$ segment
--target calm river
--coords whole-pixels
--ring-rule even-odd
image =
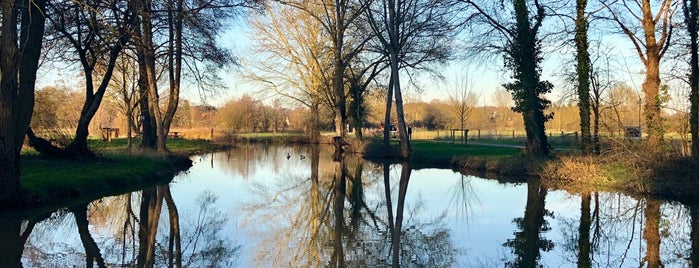
[[[61,209],[41,218],[12,220],[8,215],[2,221],[2,258],[21,253],[20,261],[26,267],[135,266],[139,263],[163,267],[180,264],[185,267],[386,267],[398,264],[404,267],[573,267],[579,265],[597,267],[631,267],[663,265],[667,267],[689,267],[699,252],[699,230],[699,208],[653,199],[639,199],[612,192],[577,194],[543,188],[539,183],[506,183],[464,175],[443,169],[412,170],[408,165],[375,164],[350,156],[335,162],[329,147],[244,145],[229,151],[197,156],[191,169],[176,176],[170,184],[118,196],[105,197],[87,204]],[[11,231],[12,224],[22,224],[20,235]]]

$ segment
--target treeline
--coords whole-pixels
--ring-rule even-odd
[[[171,128],[179,130],[186,129],[214,129],[230,134],[264,132],[283,132],[310,133],[309,127],[310,110],[303,107],[288,108],[289,105],[277,99],[268,104],[253,96],[246,94],[239,98],[230,100],[219,107],[194,104],[185,99],[181,100],[177,111],[174,116]],[[76,109],[84,98],[80,92],[63,87],[46,87],[37,91],[31,127],[57,142],[65,144],[71,140],[72,131],[80,118],[80,110]],[[631,126],[645,128],[642,116],[643,112],[638,93],[625,84],[618,84],[606,94],[601,108],[600,121],[601,130],[605,136],[625,136],[626,128]],[[406,103],[404,107],[407,123],[415,129],[431,130],[462,129],[458,105],[442,99],[436,99],[428,102],[416,101]],[[494,131],[510,131],[523,132],[522,117],[511,110],[511,99],[497,106],[495,101],[489,101],[490,105],[474,103],[470,108],[463,127],[471,130]],[[141,123],[137,114],[130,120],[126,120],[124,108],[113,95],[109,94],[100,108],[90,126],[90,132],[98,135],[103,127],[118,128],[124,132],[127,128],[127,123],[131,122],[134,135],[141,135]],[[563,99],[554,102],[545,112],[554,114],[553,118],[546,123],[547,132],[579,132],[580,123],[579,110],[576,101]],[[688,140],[688,114],[685,107],[678,103],[679,107],[668,106],[663,116],[666,120],[666,129],[674,138]],[[370,97],[365,100],[367,115],[361,127],[378,129],[382,126],[385,109],[382,98]],[[333,131],[333,125],[331,111],[325,108],[321,113],[319,127],[320,131]],[[503,92],[497,91],[489,97],[494,100]],[[488,96],[482,96],[482,102],[486,102]],[[391,114],[395,118],[395,108]],[[121,131],[122,136],[127,134]]]

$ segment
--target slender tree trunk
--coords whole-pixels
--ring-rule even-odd
[[[600,142],[599,127],[600,117],[599,104],[596,104],[593,109],[594,119],[593,139],[594,147],[594,152],[599,155],[601,149]]]
[[[387,90],[386,102],[385,104],[386,110],[384,119],[383,142],[386,146],[390,145],[390,134],[391,116],[391,112],[393,100],[393,95],[394,87],[393,89],[394,81],[394,77],[392,72],[391,72],[388,89]]]
[[[404,115],[402,94],[400,86],[400,83],[398,71],[398,64],[396,60],[395,68],[392,68],[392,72],[395,77],[393,87],[394,85],[394,90],[396,106],[398,125],[398,129],[400,141],[401,156],[405,159],[409,159],[411,155],[412,151],[410,141],[408,137],[407,128]],[[397,54],[393,57],[397,60]]]
[[[588,26],[588,21],[585,12],[587,4],[587,0],[577,0],[576,32],[575,38],[577,50],[577,67],[578,97],[578,102],[580,118],[581,140],[581,148],[584,154],[589,154],[592,150],[592,145],[590,133],[590,60],[588,50],[589,45],[587,36]]]
[[[20,181],[20,152],[31,119],[34,103],[34,89],[44,31],[45,13],[45,0],[25,1],[14,1],[6,0],[0,3],[1,20],[0,61],[0,206],[14,206],[22,203],[23,192]]]
[[[170,29],[169,52],[169,67],[170,93],[168,99],[168,105],[165,114],[163,115],[162,132],[165,133],[165,138],[169,132],[171,124],[173,120],[178,107],[179,101],[181,79],[182,53],[182,47],[183,11],[183,0],[176,0],[175,13],[169,12]]]

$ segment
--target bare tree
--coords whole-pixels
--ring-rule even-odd
[[[460,129],[465,129],[465,125],[470,116],[473,109],[478,103],[479,96],[476,95],[473,91],[473,81],[469,79],[470,75],[468,73],[464,73],[459,76],[454,78],[447,87],[448,103],[459,122]]]
[[[323,28],[319,21],[303,10],[272,2],[266,8],[263,16],[253,16],[250,21],[250,26],[253,36],[253,49],[256,53],[256,57],[250,59],[249,69],[246,78],[263,86],[266,92],[282,96],[297,103],[307,107],[311,110],[311,140],[316,141],[319,135],[318,124],[318,115],[321,104],[332,108],[335,104],[332,95],[332,74],[330,70],[331,53],[326,46]]]
[[[403,107],[403,99],[400,79],[401,71],[417,70],[430,71],[430,64],[445,62],[451,53],[450,40],[454,36],[453,25],[456,9],[453,8],[453,2],[440,0],[382,0],[376,2],[367,11],[369,23],[378,41],[380,52],[386,56],[390,65],[390,71],[389,92],[386,103],[387,109],[385,122],[384,141],[387,145],[388,139],[388,128],[390,124],[390,108],[393,96],[395,98],[401,154],[403,158],[409,158],[412,151],[407,131]]]
[[[23,1],[15,1],[7,0],[0,3],[0,93],[0,186],[0,206],[8,206],[17,205],[22,202],[23,194],[20,181],[20,151],[31,120],[34,102],[34,89],[44,31],[45,15],[45,0]]]
[[[646,70],[645,77],[642,87],[645,97],[644,108],[646,125],[649,145],[656,146],[662,143],[664,131],[660,109],[662,105],[660,94],[660,61],[670,46],[673,29],[673,16],[676,10],[675,0],[662,0],[657,8],[657,12],[653,14],[654,10],[651,5],[651,0],[635,0],[611,3],[607,5],[611,18],[633,45]]]
[[[29,137],[34,148],[46,155],[53,156],[89,156],[93,154],[87,146],[88,130],[89,125],[100,106],[115,67],[117,59],[130,37],[127,33],[131,26],[126,18],[130,15],[130,10],[121,6],[115,1],[80,2],[70,1],[58,1],[47,5],[48,19],[51,29],[49,33],[62,44],[63,49],[57,51],[59,59],[79,62],[81,65],[85,88],[85,98],[72,142],[63,150],[56,148],[46,148],[50,143],[38,141],[33,132],[29,131]]]

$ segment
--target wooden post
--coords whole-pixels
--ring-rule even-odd
[[[512,133],[512,139],[515,139],[515,131],[513,128]]]
[[[477,133],[479,134],[477,136],[480,141],[481,135],[481,131],[479,128]]]
[[[469,130],[467,129],[462,130],[464,131],[464,145],[467,145],[468,143],[468,132]]]

